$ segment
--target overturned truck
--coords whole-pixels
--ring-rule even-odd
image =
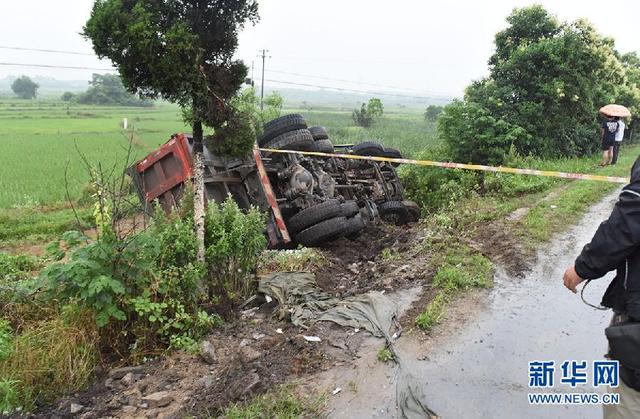
[[[399,225],[418,220],[419,208],[415,203],[406,200],[394,163],[329,157],[316,157],[254,150],[253,155],[243,158],[232,158],[212,154],[205,146],[204,153],[206,199],[221,203],[230,195],[240,207],[246,209],[253,205],[268,213],[267,233],[271,247],[283,247],[291,242],[309,246],[315,246],[342,237],[354,237],[368,225],[379,220]],[[193,139],[188,135],[176,134],[161,147],[133,165],[129,171],[142,203],[147,211],[156,201],[167,212],[178,206],[185,190],[185,186],[192,176],[192,163]],[[265,123],[263,133],[258,139],[258,145],[264,149],[306,151],[400,158],[400,152],[370,141],[355,145],[333,146],[324,127],[308,127],[302,114],[290,114]]]

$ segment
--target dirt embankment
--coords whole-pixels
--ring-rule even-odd
[[[328,323],[317,323],[307,330],[294,327],[287,320],[273,318],[273,303],[237,312],[238,319],[213,332],[201,347],[200,355],[177,353],[128,369],[114,369],[100,375],[89,391],[66,398],[53,407],[39,412],[38,417],[67,417],[71,415],[86,419],[102,417],[149,417],[170,418],[188,415],[218,415],[231,403],[242,402],[279,384],[310,377],[319,372],[341,366],[352,366],[365,337],[362,331],[347,330]],[[412,327],[414,316],[433,297],[428,285],[433,275],[433,255],[421,245],[428,234],[423,224],[406,226],[379,225],[370,228],[353,240],[343,238],[321,248],[327,262],[316,273],[317,284],[325,291],[339,297],[346,297],[376,290],[388,292],[416,287],[423,290],[422,295],[401,321],[403,327]],[[503,263],[517,257],[509,253],[514,251],[507,238],[499,234],[500,228],[489,225],[476,227],[474,236],[465,240],[475,243],[482,252]],[[304,336],[318,336],[321,342],[308,341]],[[518,254],[514,269],[521,269],[521,258]]]

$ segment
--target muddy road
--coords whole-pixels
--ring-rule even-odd
[[[594,206],[575,227],[560,235],[540,250],[534,268],[522,278],[511,277],[499,268],[496,273],[495,286],[492,291],[462,298],[450,312],[446,321],[424,342],[408,333],[399,340],[397,346],[423,385],[428,405],[443,418],[511,418],[515,417],[542,418],[601,418],[603,409],[599,406],[528,406],[528,362],[532,360],[555,360],[557,365],[565,360],[587,360],[602,359],[607,347],[603,331],[611,315],[609,311],[598,311],[583,304],[579,296],[566,291],[561,282],[562,274],[594,232],[601,221],[607,217],[617,197],[618,191]],[[339,387],[343,390],[335,396],[330,396],[328,416],[334,418],[396,417],[394,374],[394,366],[376,361],[376,354],[383,342],[371,337],[353,369],[335,369],[323,374],[316,382],[325,387]],[[597,304],[612,274],[603,279],[592,282],[585,293],[586,300]],[[559,374],[556,370],[556,392],[593,392],[591,386],[580,386],[574,390],[558,382]]]

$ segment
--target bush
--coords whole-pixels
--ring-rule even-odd
[[[377,119],[381,118],[384,112],[383,104],[380,99],[375,98],[371,98],[367,104],[362,103],[361,108],[353,110],[352,116],[354,121],[358,126],[366,128],[370,127]]]
[[[456,100],[445,107],[438,120],[438,132],[447,147],[448,155],[454,162],[467,163],[471,162],[479,164],[502,165],[512,145],[528,141],[530,135],[523,129],[515,125],[510,124],[504,120],[495,118],[490,111],[477,103]]]
[[[41,278],[46,284],[50,298],[58,299],[64,304],[78,304],[91,310],[102,337],[122,353],[132,352],[136,355],[160,347],[168,347],[175,335],[195,340],[220,321],[217,316],[204,313],[198,305],[198,285],[204,273],[204,268],[196,262],[196,242],[193,223],[190,218],[184,219],[159,217],[148,230],[120,239],[110,227],[104,225],[102,235],[93,242],[80,232],[68,232],[50,248],[58,259],[65,256],[65,260],[48,266],[41,274]]]
[[[265,217],[255,207],[244,213],[230,197],[221,205],[210,205],[205,215],[205,233],[206,259],[210,291],[222,296],[232,303],[243,297],[249,296],[256,288],[253,272],[261,252],[266,247],[265,228]]]

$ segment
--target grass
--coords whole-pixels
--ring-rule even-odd
[[[393,355],[389,349],[385,346],[381,348],[380,348],[377,353],[377,357],[378,361],[385,363],[386,363],[393,360],[394,359]]]
[[[98,338],[97,331],[91,327],[92,322],[86,322],[86,313],[67,314],[22,325],[23,330],[11,340],[5,358],[0,360],[0,410],[33,409],[36,403],[51,402],[63,395],[84,389],[89,383],[99,359],[98,352]]]
[[[436,252],[439,266],[433,279],[432,284],[436,291],[435,296],[416,318],[415,323],[419,328],[428,331],[441,322],[446,312],[446,307],[451,297],[460,292],[475,288],[490,288],[493,284],[493,265],[487,257],[463,244],[459,243],[450,245],[446,249]]]
[[[291,419],[303,417],[319,417],[326,400],[322,397],[317,397],[309,396],[305,397],[295,394],[292,386],[281,386],[263,394],[255,397],[247,403],[239,403],[228,407],[221,416],[226,419],[261,419],[265,418],[282,419]]]

